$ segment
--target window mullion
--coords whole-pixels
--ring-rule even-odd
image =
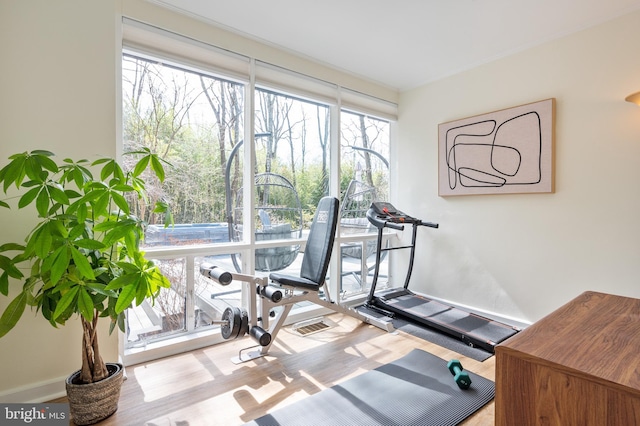
[[[185,293],[186,329],[187,333],[195,329],[195,313],[196,309],[195,294],[195,261],[193,255],[188,255],[186,258],[186,289]]]
[[[330,107],[330,180],[330,185],[329,194],[339,198],[340,196],[340,165],[341,161],[340,146],[340,102],[338,98],[337,105]],[[341,245],[340,236],[340,231],[338,231],[337,242],[334,246],[330,266],[330,277],[335,277],[338,279],[329,280],[330,294],[332,294],[336,302],[339,302],[340,294],[342,270],[340,250]]]
[[[245,125],[244,140],[248,142],[244,144],[243,185],[243,225],[249,232],[243,232],[244,242],[250,244],[250,256],[243,256],[243,272],[251,274],[255,272],[255,224],[253,220],[253,213],[255,209],[255,166],[256,162],[255,143],[255,60],[250,60],[250,79],[249,84],[245,86]]]

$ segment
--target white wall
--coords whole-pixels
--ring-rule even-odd
[[[419,230],[417,262],[410,288],[465,305],[526,321],[535,321],[584,291],[593,290],[640,298],[640,108],[623,100],[627,95],[640,89],[640,13],[634,13],[596,27],[401,94],[397,162],[399,195],[395,206],[418,217],[440,223],[439,230],[423,229]],[[556,192],[551,194],[438,197],[437,192],[437,127],[440,123],[541,100],[556,97]]]
[[[9,0],[0,2],[0,56],[2,63],[0,75],[0,163],[3,167],[9,154],[37,149],[47,149],[63,157],[95,159],[115,155],[116,127],[116,50],[114,1],[88,2],[84,0],[68,0],[64,2],[52,2],[48,0]],[[57,329],[28,309],[21,322],[0,341],[0,402],[25,402],[31,398],[30,388],[40,387],[43,393],[53,389],[64,390],[63,379],[81,366],[81,327],[78,321]],[[29,213],[0,209],[0,242],[23,242],[26,234],[36,222]],[[101,340],[104,358],[115,362],[118,353],[116,335],[109,339],[105,331]],[[16,295],[21,283],[12,283],[9,296]],[[8,299],[0,296],[0,312],[4,312]]]

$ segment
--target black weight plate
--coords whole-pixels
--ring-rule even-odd
[[[244,336],[248,331],[249,322],[248,313],[245,309],[241,309],[241,315],[240,326],[237,337],[244,337]]]
[[[241,314],[241,310],[237,307],[233,307],[232,310],[232,319],[230,323],[231,327],[230,334],[230,338],[234,339],[238,337],[241,326],[242,319]]]
[[[233,315],[233,311],[231,307],[227,307],[223,313],[222,319],[225,323],[221,327],[221,332],[222,336],[225,340],[229,339],[232,335],[233,323],[234,322]]]

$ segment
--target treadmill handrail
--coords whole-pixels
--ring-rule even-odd
[[[371,208],[367,212],[366,216],[370,223],[371,223],[379,229],[386,227],[402,231],[404,230],[404,225],[388,221],[381,217]]]
[[[439,224],[437,223],[421,221],[420,225],[435,228],[439,228]]]

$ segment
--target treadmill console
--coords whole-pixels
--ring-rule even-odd
[[[402,230],[402,224],[409,224],[426,226],[436,228],[438,228],[438,224],[423,221],[419,219],[410,216],[401,211],[397,210],[390,202],[373,202],[370,207],[367,216],[370,222],[380,229],[387,227]]]
[[[371,206],[372,209],[379,215],[384,215],[395,214],[398,212],[397,211],[394,206],[390,203],[386,202],[373,202]]]
[[[412,223],[418,220],[396,209],[391,203],[387,202],[373,202],[371,205],[371,209],[377,216],[380,219],[387,222],[398,223]]]

